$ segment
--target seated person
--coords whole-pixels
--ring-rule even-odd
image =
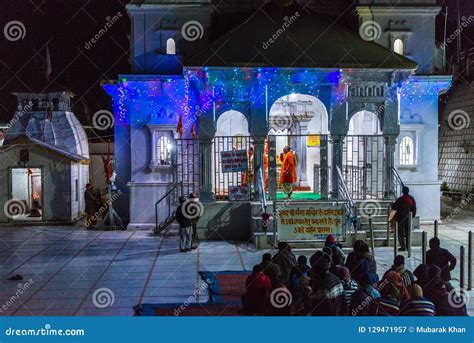
[[[433,303],[427,299],[423,297],[423,290],[420,285],[413,284],[410,288],[411,299],[402,304],[400,314],[402,316],[435,316],[435,307]]]
[[[263,273],[269,277],[271,281],[273,289],[274,288],[276,288],[278,283],[279,283],[281,278],[281,274],[280,267],[276,264],[272,262],[272,257],[270,253],[265,253],[262,257],[262,261],[260,265],[261,265],[263,269]]]
[[[249,275],[246,281],[246,293],[242,297],[244,312],[248,314],[264,314],[268,303],[269,298],[272,288],[271,282],[269,277],[263,273],[263,269],[261,265],[256,265],[253,267],[253,271],[251,275]]]

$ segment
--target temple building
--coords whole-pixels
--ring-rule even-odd
[[[132,22],[131,49],[132,73],[104,83],[103,88],[113,97],[115,117],[115,148],[117,184],[124,194],[114,204],[131,229],[165,227],[179,194],[198,193],[200,202],[198,232],[201,238],[233,239],[318,240],[333,232],[343,241],[351,234],[353,238],[363,232],[368,215],[383,223],[387,204],[400,194],[401,185],[407,185],[420,206],[417,215],[422,222],[438,219],[440,215],[440,182],[438,178],[438,96],[450,88],[451,76],[435,75],[435,18],[440,10],[435,0],[360,0],[356,9],[360,29],[352,30],[337,22],[321,9],[338,11],[344,1],[333,1],[333,7],[319,6],[317,1],[293,2],[228,1],[218,9],[209,1],[133,1],[126,7]],[[281,153],[286,145],[294,152],[296,179],[291,200],[287,200],[279,181],[282,162]],[[274,216],[267,231],[262,230],[262,211]]]
[[[4,141],[0,149],[0,203],[4,205],[3,211],[0,211],[0,223],[7,222],[11,224],[18,223],[24,224],[29,222],[64,223],[73,223],[83,218],[85,205],[83,194],[85,186],[89,181],[89,148],[86,134],[78,119],[71,110],[72,93],[65,91],[63,92],[33,93],[15,93],[18,100],[17,110],[7,126]]]

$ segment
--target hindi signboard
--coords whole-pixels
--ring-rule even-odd
[[[321,141],[321,136],[319,135],[308,135],[307,138],[307,146],[310,147],[320,147]]]
[[[288,240],[324,240],[328,234],[333,234],[339,239],[343,238],[344,230],[343,232],[345,210],[343,206],[336,206],[326,205],[317,207],[312,204],[301,204],[289,204],[277,212],[277,217],[278,239],[283,241]]]
[[[246,150],[234,150],[230,151],[225,151],[221,152],[221,167],[223,173],[240,172],[245,172],[248,168],[248,156]]]
[[[229,200],[232,201],[241,201],[250,200],[250,191],[249,186],[245,185],[242,185],[238,186],[230,186],[229,189]]]

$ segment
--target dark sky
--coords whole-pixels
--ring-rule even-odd
[[[52,68],[49,90],[72,90],[75,94],[75,112],[83,123],[87,125],[93,113],[99,109],[110,108],[111,100],[100,87],[100,81],[106,79],[116,79],[119,73],[130,73],[128,50],[129,46],[130,22],[125,10],[125,5],[129,0],[0,0],[0,27],[2,31],[7,23],[17,20],[24,24],[26,33],[24,38],[16,41],[10,41],[4,38],[3,32],[0,32],[0,121],[6,122],[12,118],[17,99],[9,93],[19,91],[42,91],[47,86],[45,76],[46,45],[49,46]],[[105,24],[108,16],[113,17],[120,12],[122,16],[89,50],[84,46]],[[450,22],[448,33],[456,28],[456,0],[439,1],[440,5],[447,3],[450,9]],[[460,0],[463,16],[474,15],[474,0]],[[471,30],[466,30],[463,45],[473,47]],[[442,39],[443,25],[443,18],[441,14],[438,18],[438,39]],[[89,108],[89,115],[83,111]]]

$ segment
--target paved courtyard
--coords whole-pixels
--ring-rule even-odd
[[[210,241],[201,243],[198,249],[188,253],[179,253],[177,235],[162,237],[150,237],[148,231],[118,231],[114,232],[88,231],[79,227],[2,227],[0,231],[0,258],[1,270],[0,315],[23,315],[28,316],[51,315],[110,315],[131,316],[135,305],[145,302],[152,303],[185,303],[202,286],[198,271],[250,270],[261,258],[263,251],[243,243]],[[462,211],[447,226],[441,225],[439,231],[442,245],[448,248],[458,257],[461,244],[467,246],[468,230],[474,228],[474,212]],[[380,274],[390,267],[393,256],[393,248],[376,248],[376,256]],[[414,248],[413,258],[408,259],[407,266],[412,269],[421,262],[421,248]],[[196,302],[208,301],[206,292],[198,292]],[[24,281],[9,281],[8,277],[15,274],[23,275]],[[296,250],[295,254],[311,255],[313,250]],[[432,238],[432,227],[426,226],[428,237]],[[468,305],[470,313],[474,315],[474,302]],[[459,267],[453,275],[459,278]]]

